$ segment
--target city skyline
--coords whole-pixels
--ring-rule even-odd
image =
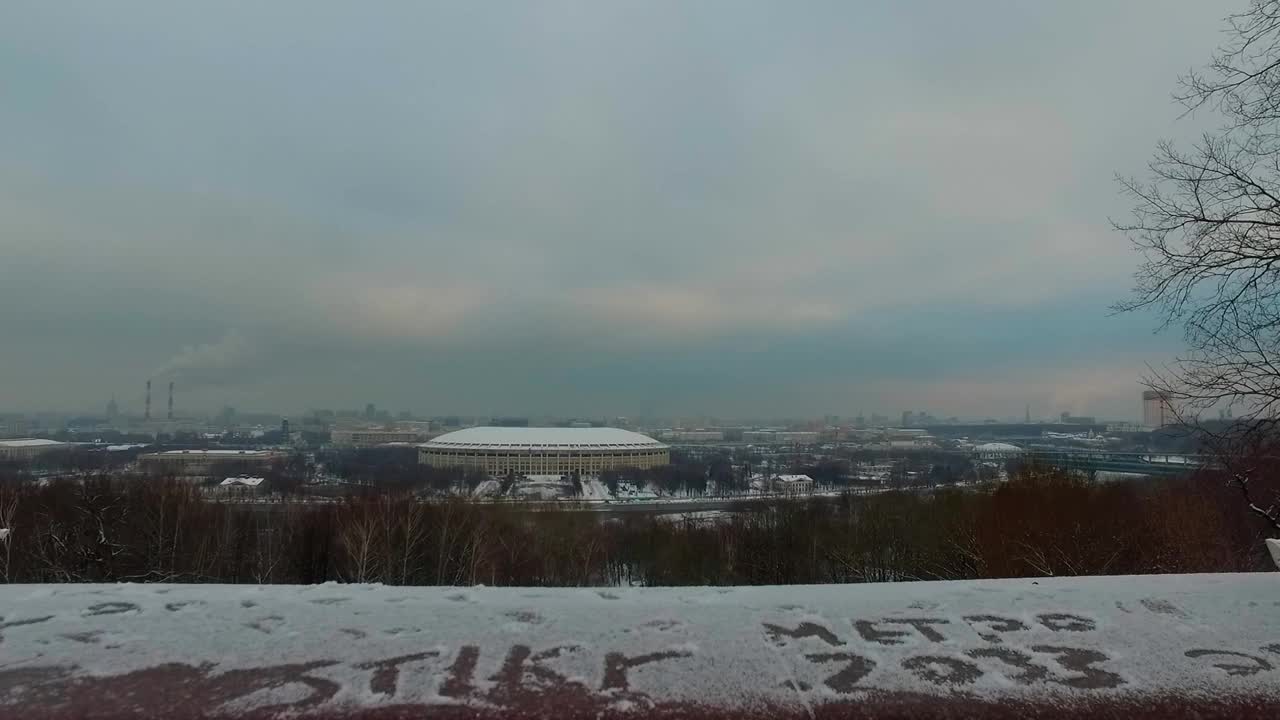
[[[17,416],[99,419],[107,424],[129,425],[197,421],[227,422],[244,417],[314,418],[341,423],[359,422],[390,423],[398,421],[436,419],[449,417],[498,425],[515,421],[547,426],[570,421],[590,421],[602,424],[641,421],[652,424],[656,421],[681,426],[762,426],[770,424],[824,424],[828,426],[908,426],[922,424],[961,424],[986,422],[1052,424],[1081,424],[1146,422],[1149,415],[1148,389],[1139,391],[1140,408],[1129,416],[1103,416],[1065,411],[1033,411],[1030,404],[1025,405],[1022,413],[982,413],[974,415],[961,415],[926,409],[896,411],[858,410],[840,413],[726,415],[702,412],[647,415],[613,412],[592,415],[547,413],[538,411],[480,412],[473,410],[423,410],[395,405],[383,406],[370,402],[361,407],[326,406],[322,403],[312,403],[299,408],[239,407],[224,404],[206,407],[174,406],[173,395],[154,398],[151,403],[162,412],[151,411],[143,390],[136,408],[120,403],[114,393],[104,406],[96,408],[89,404],[69,409],[0,407],[0,417]],[[1219,411],[1219,417],[1229,417],[1228,410]]]

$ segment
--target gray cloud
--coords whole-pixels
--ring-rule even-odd
[[[182,383],[186,389],[231,383],[241,379],[244,374],[253,370],[254,348],[247,336],[233,328],[215,342],[186,346],[166,363],[148,377]]]
[[[372,8],[326,1],[231,4],[144,1],[44,3],[22,0],[6,8],[0,34],[0,255],[0,328],[10,340],[0,358],[2,375],[31,380],[0,386],[0,407],[82,407],[134,387],[157,369],[189,379],[191,405],[277,407],[363,403],[468,412],[800,414],[925,408],[944,413],[1017,413],[1023,405],[1132,417],[1142,364],[1163,362],[1174,348],[1142,319],[1108,319],[1105,306],[1125,293],[1136,260],[1106,220],[1125,211],[1110,176],[1140,169],[1157,137],[1192,133],[1199,118],[1179,124],[1167,94],[1177,73],[1207,58],[1225,9],[1192,0],[1064,3],[936,2],[897,7],[846,3],[542,3],[504,7],[391,1]]]

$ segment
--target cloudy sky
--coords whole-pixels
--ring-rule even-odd
[[[1158,137],[1189,137],[1204,118],[1181,119],[1169,96],[1178,74],[1207,60],[1229,5],[1201,0],[678,2],[436,2],[8,0],[0,17],[0,409],[99,409],[113,393],[127,410],[138,410],[146,377],[177,381],[180,407],[294,410],[377,405],[426,413],[797,416],[919,409],[968,416],[1074,413],[1137,418],[1140,374],[1178,352],[1177,333],[1155,334],[1150,316],[1109,317],[1108,305],[1126,296],[1137,259],[1107,221],[1128,212],[1112,176],[1140,173]]]

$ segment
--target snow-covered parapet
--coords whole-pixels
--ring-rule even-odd
[[[1275,576],[1261,573],[822,586],[657,589],[427,588],[327,584],[316,586],[82,585],[0,586],[0,717],[352,716],[415,717],[448,706],[461,716],[597,717],[651,710],[670,718],[694,707],[708,716],[805,717],[838,715],[817,710],[855,708],[860,716],[973,716],[998,707],[1001,717],[1071,717],[1076,710],[1136,708],[1133,717],[1165,717],[1191,711],[1214,717],[1268,717],[1280,701],[1280,629]]]
[[[1280,567],[1280,539],[1267,539],[1266,544],[1273,560],[1279,569]]]

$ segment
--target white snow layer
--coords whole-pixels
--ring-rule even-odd
[[[317,710],[411,704],[465,704],[500,709],[522,693],[584,698],[612,709],[691,701],[728,708],[798,708],[892,692],[1064,701],[1171,693],[1280,696],[1280,575],[1262,573],[775,587],[611,589],[437,588],[328,584],[313,586],[151,585],[0,585],[0,716],[73,701],[58,681],[116,686],[168,662],[192,667],[199,678],[176,689],[233,712],[268,708]],[[168,691],[139,693],[139,710]]]
[[[585,500],[609,500],[613,498],[606,484],[596,478],[583,478],[581,482],[583,490],[583,494],[582,498]]]

